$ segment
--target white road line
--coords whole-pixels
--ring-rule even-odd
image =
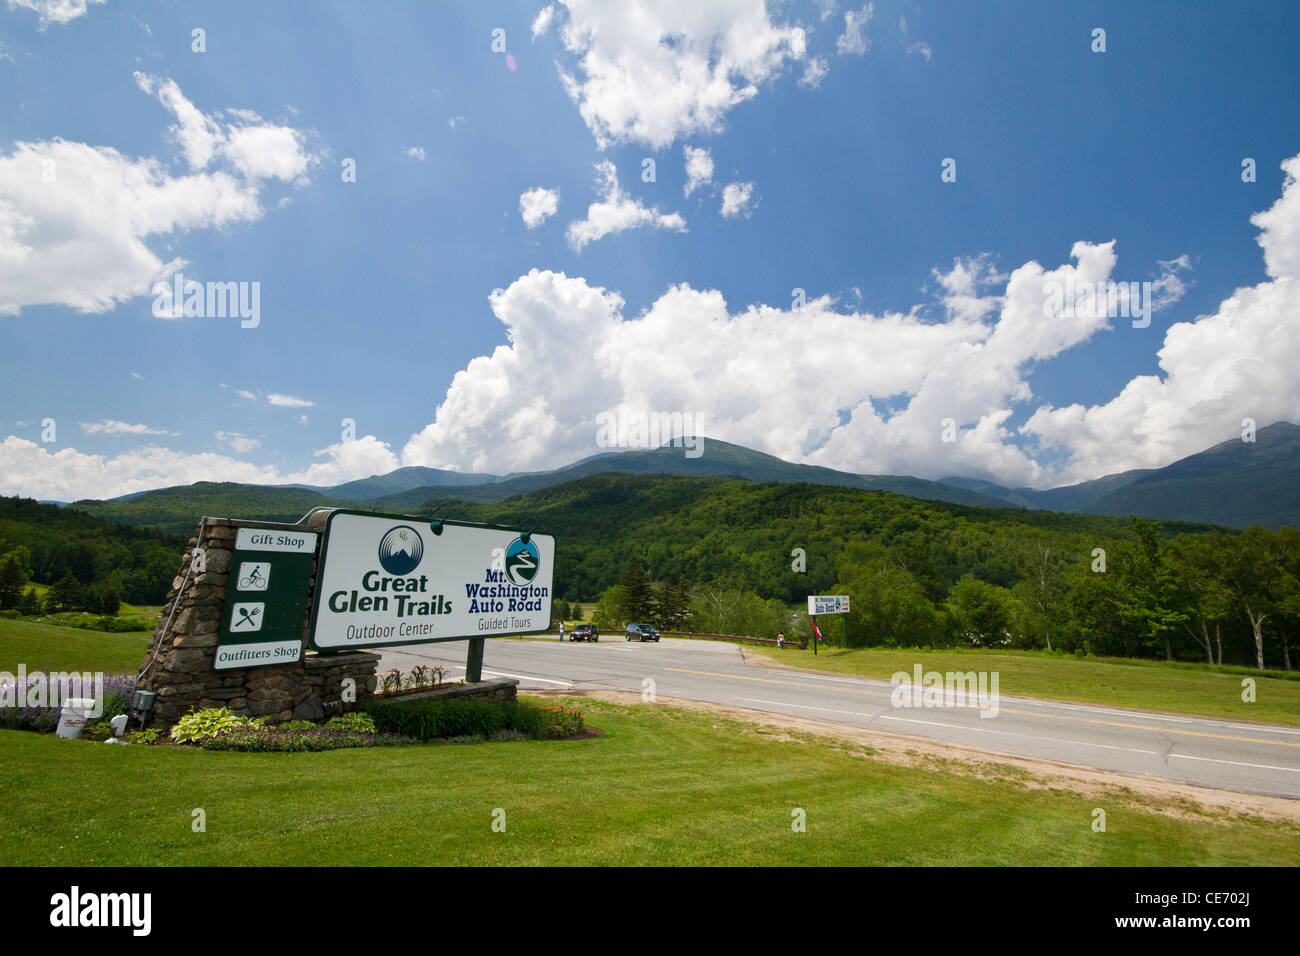
[[[967,731],[1012,737],[1023,740],[1037,740],[1057,744],[1073,744],[1132,753],[1159,756],[1161,752],[1100,744],[1063,738],[1047,737],[975,727],[970,727],[941,722],[927,721],[885,714],[875,715],[875,719],[894,721],[939,727],[955,731]],[[846,711],[838,711],[827,708],[811,707],[806,705],[746,698],[735,698],[739,700],[768,704],[775,706],[824,711],[872,718],[873,715]]]
[[[1181,759],[1228,764],[1238,766],[1259,769],[1265,769],[1296,773],[1300,773],[1300,768],[1281,767],[1240,762],[1172,753],[1167,757]]]
[[[543,678],[532,676],[514,674],[484,669],[481,673],[522,680],[546,683],[569,687],[573,686],[573,682]]]

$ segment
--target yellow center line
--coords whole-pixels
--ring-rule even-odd
[[[1035,712],[999,707],[999,712],[1026,716],[1047,718],[1089,724],[1164,733],[1295,748],[1300,748],[1300,743],[1259,739],[1184,730],[1064,715]],[[671,671],[736,680],[759,682],[826,690],[863,696],[893,697],[891,693],[849,689],[794,681],[736,675],[669,667],[664,669]],[[983,709],[965,704],[944,705],[970,709]]]

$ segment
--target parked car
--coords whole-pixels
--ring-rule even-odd
[[[646,624],[628,624],[625,634],[625,641],[637,640],[643,642],[648,640],[656,642],[659,642],[660,638],[659,632],[652,625]]]
[[[599,638],[598,630],[591,624],[579,624],[574,627],[570,633],[570,641],[585,641],[598,642]]]

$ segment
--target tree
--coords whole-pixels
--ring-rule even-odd
[[[1032,610],[1036,626],[1048,650],[1052,651],[1052,633],[1057,609],[1065,591],[1061,581],[1060,557],[1047,541],[1039,541],[1030,552],[1027,561],[1027,575],[1011,589],[1023,603]]]
[[[1003,647],[1009,642],[1009,631],[1018,603],[1010,591],[999,586],[987,583],[967,573],[954,585],[949,594],[946,606],[960,636],[968,643],[981,647]]]
[[[690,603],[687,585],[682,579],[662,586],[658,603],[657,626],[664,630],[683,630],[690,612]]]
[[[858,573],[837,583],[836,590],[846,592],[851,599],[852,608],[849,646],[875,645],[894,646],[934,646],[942,641],[945,622],[920,585],[909,572],[895,567],[878,565],[874,567],[860,569]]]
[[[1232,594],[1222,580],[1222,554],[1213,537],[1203,535],[1184,535],[1172,540],[1167,549],[1167,557],[1177,582],[1174,599],[1184,614],[1183,626],[1186,633],[1203,649],[1210,664],[1222,664],[1222,624],[1230,617],[1232,609]]]
[[[624,610],[627,615],[626,622],[637,622],[650,619],[654,616],[653,595],[646,569],[641,559],[633,559],[628,562],[620,582],[625,590],[624,603]]]
[[[1223,553],[1223,583],[1231,594],[1234,607],[1244,615],[1250,624],[1255,650],[1257,667],[1265,669],[1264,623],[1274,610],[1273,592],[1281,582],[1278,563],[1273,552],[1275,543],[1271,531],[1254,525],[1239,535],[1216,535],[1216,543]]]
[[[68,572],[51,587],[46,596],[45,606],[47,611],[52,613],[79,609],[84,606],[84,591],[78,579]]]
[[[22,591],[27,582],[26,573],[16,554],[10,553],[0,560],[0,610],[17,608],[22,596]]]
[[[23,594],[18,607],[20,614],[27,616],[32,616],[39,615],[41,611],[41,601],[34,587],[29,587]]]

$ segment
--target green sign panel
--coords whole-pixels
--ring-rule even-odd
[[[226,603],[222,616],[215,666],[219,670],[264,666],[296,662],[301,658],[302,632],[312,580],[311,572],[318,534],[310,531],[250,528],[239,528],[229,573]]]

